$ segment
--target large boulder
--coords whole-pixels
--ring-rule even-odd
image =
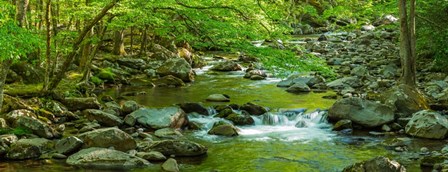
[[[44,153],[46,153],[50,151],[52,147],[52,142],[46,139],[42,138],[36,138],[32,139],[21,139],[15,142],[11,145],[9,150],[6,156],[8,159],[17,160],[21,160],[28,159],[37,158]]]
[[[358,98],[347,98],[337,101],[328,111],[330,119],[336,121],[344,119],[348,119],[359,125],[370,128],[373,127],[377,127],[390,122],[394,121],[394,113],[392,109],[388,106],[375,102]]]
[[[225,62],[221,62],[215,65],[211,68],[211,70],[218,71],[237,71],[242,70],[242,66],[237,63],[233,61],[223,61]]]
[[[418,112],[413,115],[411,119],[408,123],[405,128],[406,133],[413,136],[425,138],[436,139],[443,139],[447,137],[448,133],[448,121],[446,117],[436,112],[432,112],[427,110],[423,110]]]
[[[214,135],[231,136],[238,136],[238,129],[234,126],[231,124],[224,122],[216,122],[213,126],[208,132],[208,134]]]
[[[424,96],[421,92],[414,88],[413,87],[402,84],[397,86],[396,86],[385,92],[381,95],[381,102],[392,107],[395,107],[395,112],[401,115],[399,116],[401,117],[411,117],[412,114],[418,111],[426,109],[429,109],[429,106]]]
[[[66,163],[70,165],[84,167],[94,168],[109,169],[120,169],[124,170],[124,169],[128,170],[129,168],[142,167],[150,165],[148,161],[138,157],[130,155],[126,153],[119,151],[110,149],[102,148],[87,148],[89,149],[84,149],[72,155],[67,158]]]
[[[91,121],[95,120],[102,125],[109,127],[118,126],[122,125],[123,124],[123,120],[118,117],[114,115],[100,110],[92,109],[88,109],[83,111],[84,115]]]
[[[249,114],[254,115],[261,115],[267,112],[267,109],[266,108],[256,104],[249,102],[250,103],[243,104],[240,108],[240,110],[244,110],[248,112]]]
[[[98,109],[100,108],[100,104],[97,99],[98,98],[92,97],[88,97],[86,98],[66,98],[62,100],[62,103],[71,111],[81,110],[90,109]]]
[[[74,136],[71,136],[60,140],[56,142],[55,147],[56,151],[59,153],[63,154],[68,155],[77,151],[83,146],[83,141],[78,138]]]
[[[291,86],[287,89],[286,90],[287,92],[294,93],[303,93],[310,92],[311,90],[308,85],[307,85],[304,83],[295,83],[295,84]]]
[[[347,167],[342,170],[344,172],[405,172],[406,170],[404,166],[403,166],[397,162],[389,159],[385,157],[377,157],[372,159],[354,164]]]
[[[172,75],[181,79],[186,82],[189,82],[194,81],[194,72],[191,67],[190,65],[185,59],[181,58],[171,58],[173,59],[168,59],[164,64],[157,69],[156,73],[162,76]]]
[[[180,128],[188,124],[188,117],[182,109],[178,107],[166,107],[164,108],[142,108],[138,110],[133,112],[125,117],[124,121],[128,126],[133,126],[137,123],[146,127],[154,129],[158,129],[170,127],[173,128]]]
[[[152,144],[145,148],[144,148],[146,152],[152,151],[156,151],[160,152],[166,156],[172,156],[170,155],[179,156],[196,156],[205,154],[207,152],[207,148],[204,146],[194,142],[186,140],[164,140],[162,141],[156,141],[152,143]]]
[[[194,112],[204,115],[209,115],[209,112],[207,108],[206,108],[202,105],[198,103],[182,103],[177,105],[186,113],[190,113]]]
[[[49,139],[53,138],[60,135],[49,125],[39,120],[37,115],[32,112],[28,110],[22,109],[18,110],[15,110],[10,112],[4,116],[6,120],[10,125],[10,126],[15,128],[18,127],[24,128],[41,137]]]
[[[24,62],[20,63],[16,63],[11,66],[11,70],[23,79],[21,80],[26,84],[36,84],[42,82],[43,82],[44,77],[44,70],[37,65],[32,65],[31,63],[27,63]]]
[[[158,60],[166,60],[175,58],[179,58],[179,56],[175,53],[164,47],[158,44],[154,44],[151,48],[152,52],[154,53],[151,57]]]
[[[146,66],[146,62],[142,59],[138,58],[132,58],[122,57],[118,59],[117,60],[118,64],[131,68],[139,70],[144,68]]]
[[[122,151],[126,151],[134,149],[137,147],[136,141],[130,135],[119,129],[114,127],[110,128],[108,128],[98,129],[80,134],[78,137],[80,139],[84,142],[84,148],[95,147],[101,147],[105,148],[114,147],[114,149]]]

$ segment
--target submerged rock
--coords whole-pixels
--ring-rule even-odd
[[[170,127],[173,128],[182,128],[188,124],[188,117],[182,109],[178,107],[166,107],[164,108],[142,108],[138,110],[133,112],[125,117],[124,121],[128,126],[133,126],[137,123],[146,127],[154,129],[158,129]]]
[[[170,155],[179,156],[195,156],[202,155],[206,153],[207,153],[207,148],[204,146],[194,142],[186,140],[165,140],[161,141],[156,141],[144,149],[146,151],[156,151],[160,152],[166,156],[172,156]]]
[[[337,122],[336,123],[333,127],[334,132],[335,131],[339,131],[345,129],[349,129],[353,128],[352,125],[352,121],[347,119],[342,119],[344,120],[340,120]]]
[[[202,105],[198,103],[182,103],[177,105],[186,113],[190,113],[194,112],[204,115],[209,115],[209,113],[207,109]]]
[[[70,165],[90,168],[111,169],[126,169],[138,167],[142,167],[150,165],[148,161],[138,157],[130,155],[126,153],[119,151],[110,149],[102,148],[88,148],[80,151],[72,155],[67,158],[66,163]]]
[[[136,142],[130,135],[117,128],[113,127],[112,128],[108,128],[98,129],[84,133],[78,135],[78,138],[82,140],[84,143],[84,148],[96,147],[100,147],[107,148],[112,147],[117,150],[124,151],[126,151],[134,149],[137,147]]]
[[[406,170],[404,166],[403,166],[397,162],[389,159],[385,157],[377,157],[372,159],[354,164],[347,167],[342,170],[344,172],[405,172]]]
[[[358,98],[346,98],[336,102],[328,111],[330,119],[335,121],[344,119],[348,119],[362,126],[371,128],[372,127],[377,127],[390,122],[394,121],[394,115],[393,110],[389,107],[385,105],[371,101]]]
[[[179,168],[176,160],[172,158],[170,158],[162,164],[162,168],[164,171],[171,172],[179,172]]]
[[[180,79],[176,77],[171,75],[168,75],[161,78],[160,78],[153,83],[158,87],[180,87],[185,86],[185,83]]]
[[[410,135],[424,138],[437,139],[445,139],[448,135],[448,119],[440,114],[436,112],[426,111],[428,110],[424,110],[418,112],[414,114],[410,121],[407,124],[405,128],[406,133]]]

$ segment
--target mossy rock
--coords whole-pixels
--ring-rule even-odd
[[[442,163],[446,160],[448,160],[448,156],[444,155],[436,155],[432,156],[428,156],[424,157],[421,161],[421,166],[433,167],[436,164]]]
[[[249,115],[242,115],[235,113],[233,113],[229,115],[226,118],[226,119],[231,121],[236,125],[253,125],[255,123],[251,116]]]
[[[99,73],[95,76],[102,80],[104,80],[110,82],[115,81],[115,78],[116,76],[111,69],[112,68],[107,68],[103,69],[100,69]]]

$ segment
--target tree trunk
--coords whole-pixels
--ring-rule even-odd
[[[140,54],[138,55],[143,56],[146,52],[147,42],[148,38],[147,33],[148,26],[144,26],[146,27],[143,29],[142,30],[142,37],[141,41]]]
[[[90,29],[102,19],[112,7],[113,7],[121,0],[114,0],[111,2],[103,8],[101,12],[97,14],[95,18],[87,25],[79,35],[73,44],[71,52],[68,54],[63,64],[52,80],[50,84],[49,89],[50,91],[55,89],[58,85],[64,76],[68,68],[71,64],[77,53],[76,53],[80,47],[81,44],[85,37],[90,31]]]
[[[120,30],[122,31],[115,31],[114,34],[114,46],[113,53],[116,55],[122,55],[120,56],[126,55],[126,53],[124,45],[124,30]]]
[[[29,0],[17,0],[16,3],[16,21],[17,21],[19,26],[21,27],[25,27],[26,19],[26,14],[29,3]]]
[[[52,68],[51,65],[51,31],[50,14],[51,10],[51,0],[47,0],[46,5],[45,15],[46,31],[46,60],[44,85],[43,86],[43,90],[48,90],[49,81],[51,68]]]
[[[132,25],[130,32],[131,32],[130,37],[130,53],[132,56],[133,52],[133,47],[134,41],[134,37],[133,32],[134,28]]]
[[[12,60],[7,60],[0,62],[0,67],[1,65],[0,72],[0,112],[2,111],[3,103],[3,95],[5,83],[6,78],[10,67],[12,63]]]
[[[400,22],[400,55],[402,68],[401,83],[414,87],[416,83],[416,78],[415,45],[415,9],[412,8],[415,8],[415,0],[411,0],[411,9],[411,13],[409,17],[407,14],[407,0],[399,0]],[[408,19],[410,20],[408,23]]]

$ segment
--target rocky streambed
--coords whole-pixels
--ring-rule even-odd
[[[141,171],[339,171],[352,164],[352,168],[359,168],[360,164],[354,163],[362,161],[368,166],[389,163],[397,170],[401,169],[389,160],[375,157],[384,156],[397,160],[409,171],[421,171],[420,166],[443,169],[447,151],[444,147],[448,126],[444,111],[419,111],[430,107],[424,102],[420,102],[421,98],[405,87],[390,91],[399,76],[398,53],[394,40],[398,32],[385,30],[376,32],[343,33],[322,35],[318,38],[305,38],[285,43],[286,47],[292,48],[301,43],[307,52],[324,59],[338,71],[338,78],[331,82],[317,73],[298,73],[280,81],[264,71],[253,58],[240,56],[238,60],[219,55],[203,56],[188,55],[187,49],[181,48],[177,55],[162,47],[150,57],[157,60],[126,58],[111,60],[106,58],[95,61],[94,72],[96,77],[117,86],[100,93],[98,97],[78,98],[66,98],[55,96],[54,99],[21,99],[10,96],[5,97],[5,113],[0,119],[1,128],[12,134],[0,135],[0,171],[95,171],[99,169]],[[431,103],[443,104],[443,96],[446,91],[446,75],[423,72],[419,80],[432,77],[431,85],[421,84],[419,88],[432,97]],[[88,85],[81,85],[80,93],[92,95]],[[419,137],[442,140],[428,140],[414,137]],[[405,100],[400,95],[409,96]]]

